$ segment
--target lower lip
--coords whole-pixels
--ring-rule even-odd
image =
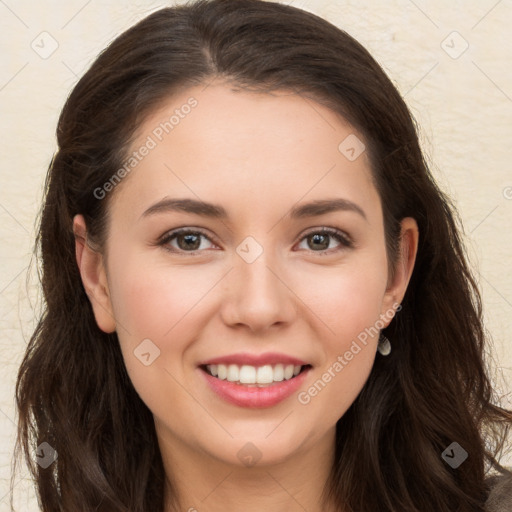
[[[252,408],[262,408],[271,407],[283,401],[293,394],[301,385],[304,381],[308,372],[312,368],[308,367],[294,378],[264,387],[251,386],[238,384],[225,380],[221,380],[212,376],[202,369],[198,369],[203,375],[211,389],[220,397],[228,402],[241,407]]]

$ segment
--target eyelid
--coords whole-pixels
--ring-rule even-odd
[[[166,231],[158,240],[160,241],[182,233],[199,233],[212,240],[213,241],[215,237],[207,232],[202,228],[191,226],[185,226],[183,227],[176,228]]]

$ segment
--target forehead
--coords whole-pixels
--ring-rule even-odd
[[[365,151],[356,156],[363,146],[363,138],[339,115],[308,98],[289,92],[257,93],[240,90],[236,91],[227,83],[214,83],[208,86],[193,87],[174,95],[148,116],[139,129],[128,156],[139,153],[116,195],[115,201],[131,196],[132,211],[141,210],[137,206],[168,196],[191,197],[229,203],[239,211],[257,198],[259,210],[271,210],[298,202],[303,198],[312,199],[335,195],[367,202],[374,200],[376,193],[372,185],[370,164]],[[347,154],[347,144],[357,151]]]

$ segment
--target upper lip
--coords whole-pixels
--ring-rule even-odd
[[[288,365],[301,366],[307,365],[308,363],[300,359],[285,354],[275,353],[264,353],[260,354],[242,353],[238,353],[215,357],[206,361],[201,362],[199,366],[218,364],[230,364],[243,365],[258,366],[282,364]]]

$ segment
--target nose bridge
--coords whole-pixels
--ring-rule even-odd
[[[230,273],[224,310],[224,318],[227,323],[234,324],[244,323],[253,330],[259,330],[267,328],[276,323],[284,323],[292,321],[295,310],[293,299],[293,295],[285,285],[286,280],[279,269],[283,267],[277,260],[275,252],[270,249],[265,249],[253,239],[244,241],[238,246],[234,261],[235,268]]]
[[[258,259],[250,264],[244,261],[238,261],[236,270],[238,275],[237,290],[240,299],[247,297],[252,301],[263,302],[267,304],[281,294],[282,283],[277,278],[275,272],[271,272],[272,266],[269,256],[261,255]]]

